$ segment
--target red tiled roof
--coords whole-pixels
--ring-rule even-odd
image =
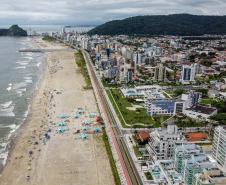
[[[150,137],[148,132],[144,131],[138,131],[136,135],[136,138],[142,142],[147,141]]]
[[[186,137],[188,141],[200,141],[204,140],[208,138],[208,135],[205,133],[197,132],[199,133],[190,133],[186,134]]]

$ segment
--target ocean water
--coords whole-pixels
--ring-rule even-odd
[[[32,34],[34,32],[41,34],[42,33],[61,32],[64,26],[65,25],[18,25],[27,31],[29,33],[27,34]],[[86,32],[95,27],[93,26],[79,26],[81,27],[75,26],[71,26],[73,27],[67,28],[64,30],[67,32],[82,32]],[[0,25],[0,28],[8,28],[12,25]]]
[[[19,128],[26,118],[28,113],[30,102],[38,81],[40,77],[43,70],[43,62],[45,57],[43,53],[21,53],[17,50],[24,48],[33,48],[37,47],[30,37],[26,37],[22,38],[6,37],[0,37],[0,162],[0,166],[4,165],[7,157],[8,151],[8,146],[9,140],[15,131]]]

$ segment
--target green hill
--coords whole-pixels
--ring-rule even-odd
[[[131,35],[137,34],[138,35],[171,35],[192,36],[190,35],[198,36],[206,34],[217,34],[221,35],[226,34],[226,16],[204,16],[200,15],[180,14],[174,14],[172,15],[164,15],[142,16],[132,17],[121,20],[117,20],[111,21],[96,27],[87,33],[91,35],[95,34],[104,35],[118,35],[122,34]]]
[[[21,28],[17,25],[13,25],[8,29],[0,29],[0,36],[27,36],[27,32]]]

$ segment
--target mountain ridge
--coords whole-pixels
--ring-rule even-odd
[[[97,34],[100,35],[119,35],[123,34],[128,35],[172,35],[179,36],[177,35],[184,36],[198,36],[206,34],[217,34],[221,35],[226,34],[226,16],[201,15],[181,14],[173,14],[169,15],[150,15],[130,17],[125,19],[119,20],[115,20],[107,22],[101,25],[96,27],[88,32],[89,35]]]

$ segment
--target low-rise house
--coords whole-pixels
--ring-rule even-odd
[[[150,136],[148,132],[144,131],[137,131],[137,133],[135,135],[137,141],[141,144],[146,144],[149,140]]]

